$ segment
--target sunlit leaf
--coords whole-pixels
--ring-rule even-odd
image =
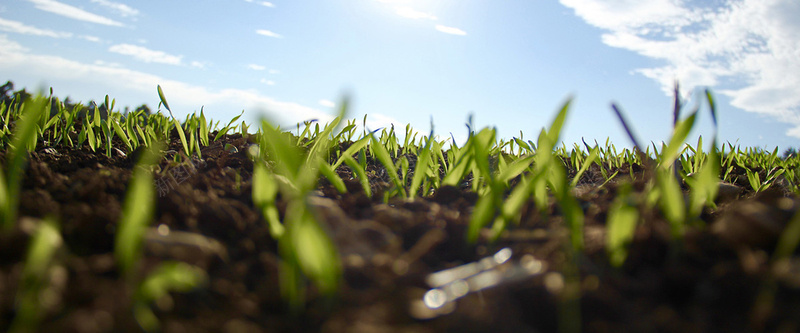
[[[159,84],[157,87],[157,89],[161,104],[171,113],[171,110],[168,104],[164,94]]]

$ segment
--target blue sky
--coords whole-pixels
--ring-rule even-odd
[[[54,87],[56,94],[81,101],[100,100],[107,94],[123,106],[158,105],[156,86],[161,85],[173,110],[180,116],[205,108],[207,116],[226,121],[243,111],[250,124],[263,114],[286,127],[307,119],[330,119],[334,105],[345,92],[352,96],[351,119],[368,114],[368,126],[373,129],[393,123],[401,130],[407,124],[426,134],[432,116],[437,136],[466,138],[465,122],[472,113],[476,127],[495,126],[504,139],[524,133],[524,139],[534,139],[568,97],[575,97],[562,139],[569,145],[580,140],[604,142],[608,138],[617,146],[631,145],[608,105],[618,102],[643,142],[667,140],[671,130],[672,85],[679,79],[684,97],[694,100],[701,88],[710,87],[719,101],[720,141],[770,149],[800,146],[800,12],[800,3],[794,0],[689,1],[669,0],[633,1],[620,0],[502,1],[474,0],[362,0],[274,1],[244,0],[212,1],[6,0],[0,6],[0,78],[12,80],[20,88]],[[704,112],[693,135],[712,136],[711,117]]]

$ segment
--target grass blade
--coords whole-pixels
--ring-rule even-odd
[[[386,147],[379,142],[375,137],[373,133],[370,133],[371,143],[370,147],[374,152],[376,157],[386,170],[387,173],[390,178],[399,191],[402,193],[403,197],[407,197],[405,189],[400,179],[396,168]]]
[[[343,155],[344,159],[344,163],[354,172],[362,187],[367,197],[372,197],[372,194],[369,179],[363,167],[351,156]]]
[[[321,174],[327,178],[330,183],[334,186],[339,193],[346,193],[347,189],[343,181],[339,175],[334,171],[331,166],[321,159],[319,162],[319,167]]]
[[[124,143],[125,143],[128,148],[128,152],[133,151],[133,147],[130,140],[123,129],[122,128],[118,123],[116,119],[113,119],[109,118],[109,122],[110,121],[112,126],[118,137],[120,137]]]
[[[431,120],[431,131],[428,137],[427,142],[424,147],[421,154],[419,154],[412,179],[409,191],[409,198],[413,199],[415,197],[424,177],[427,175],[427,171],[429,167],[431,158],[432,148],[431,148],[434,141],[433,133],[433,125]]]
[[[682,151],[689,133],[694,125],[697,116],[697,112],[693,112],[690,116],[683,120],[679,121],[674,130],[669,143],[666,148],[662,151],[660,165],[661,168],[669,168]]]
[[[579,170],[574,177],[570,184],[570,187],[575,187],[579,181],[582,175],[588,170],[598,157],[599,153],[599,148],[595,147],[596,148],[591,149],[588,157],[584,160],[583,164]]]
[[[188,143],[183,129],[181,125],[178,121],[178,120],[173,118],[172,122],[178,134],[185,153],[187,157],[191,156]]]

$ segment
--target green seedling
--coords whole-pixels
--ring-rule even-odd
[[[370,148],[373,152],[373,154],[384,167],[388,175],[395,186],[396,191],[399,191],[404,198],[407,197],[405,189],[401,180],[398,174],[397,169],[386,146],[377,140],[372,132],[370,134],[371,141]]]
[[[208,136],[210,131],[209,124],[206,120],[205,115],[204,117],[203,107],[201,107],[201,114],[199,118],[199,140],[201,145],[204,146],[208,146],[209,144],[209,140]]]
[[[99,108],[95,107],[95,117],[100,119],[100,124],[101,130],[105,138],[106,148],[106,156],[111,158],[112,144],[113,136],[116,130],[113,126],[114,122],[113,109],[115,105],[115,100],[112,100],[109,104],[109,97],[107,94],[105,97],[105,103],[107,114],[107,119],[103,119],[99,117]],[[127,141],[127,138],[121,130],[119,131],[122,133],[123,141]]]
[[[432,147],[435,140],[433,136],[433,125],[431,121],[431,131],[426,143],[422,151],[418,156],[409,191],[409,198],[413,199],[416,195],[421,185],[423,180],[428,173],[428,170],[431,164]]]
[[[473,189],[482,183],[486,185],[476,192],[481,195],[476,204],[467,229],[467,241],[474,244],[478,238],[480,230],[488,224],[495,216],[497,209],[502,204],[503,184],[493,178],[489,165],[489,144],[494,141],[495,135],[495,130],[487,128],[470,137],[469,141],[472,141],[470,154],[474,155],[473,160],[472,173],[475,178],[473,181]]]
[[[472,149],[466,147],[472,143],[468,139],[464,147],[458,147],[458,146],[453,138],[449,149],[446,153],[447,158],[443,160],[445,175],[441,182],[442,185],[456,186],[460,184],[467,173],[472,164],[472,155],[464,153]]]
[[[341,163],[345,162],[346,157],[351,157],[355,154],[360,154],[364,149],[370,143],[371,137],[366,135],[354,143],[340,155],[336,162],[332,166],[333,169],[336,169]]]
[[[147,227],[151,222],[155,207],[155,192],[153,178],[150,167],[160,159],[160,144],[156,143],[148,149],[142,155],[135,168],[127,190],[122,210],[122,215],[116,236],[114,255],[121,273],[131,282],[134,277],[135,270],[142,255],[143,238]]]
[[[215,135],[214,141],[218,140],[221,137],[227,134],[231,130],[235,131],[236,126],[232,127],[231,126],[243,115],[244,111],[242,111],[239,115],[235,117],[225,126],[220,130],[218,131],[216,137]]]
[[[156,332],[160,330],[160,323],[158,319],[151,309],[151,304],[161,299],[168,298],[170,292],[188,292],[201,286],[207,284],[208,278],[206,272],[199,268],[182,262],[167,261],[160,264],[141,282],[133,297],[134,302],[133,309],[134,316],[141,328],[148,332]]]
[[[709,90],[705,92],[713,122],[714,128],[714,138],[712,142],[710,151],[707,155],[703,154],[702,145],[702,135],[698,140],[697,149],[695,155],[695,169],[697,173],[695,178],[687,178],[687,183],[691,189],[690,194],[690,198],[689,215],[694,218],[698,218],[702,211],[703,207],[707,206],[716,207],[714,201],[719,190],[721,162],[719,154],[716,147],[717,137],[717,119],[714,99]],[[703,161],[702,165],[699,161]]]
[[[366,173],[365,168],[361,165],[352,157],[348,155],[343,155],[344,163],[355,173],[357,178],[362,186],[365,193],[368,197],[372,197],[372,194],[369,179]]]
[[[113,117],[109,116],[109,122],[112,126],[117,136],[121,138],[121,139],[128,149],[128,152],[133,151],[134,147],[131,141],[123,128],[119,123],[117,117]]]
[[[579,169],[575,176],[570,183],[570,187],[575,187],[578,183],[581,177],[598,158],[599,150],[598,148],[594,148],[590,150],[589,154],[578,169]]]
[[[410,167],[408,159],[406,156],[401,156],[399,159],[398,157],[397,164],[394,166],[399,170],[400,174],[401,184],[405,184],[404,185],[408,183],[408,178],[407,180],[408,172]]]
[[[47,292],[50,282],[50,272],[54,262],[54,255],[61,246],[63,242],[58,225],[51,217],[40,222],[29,245],[20,282],[20,286],[17,291],[16,300],[17,313],[9,329],[9,333],[35,332],[40,321],[46,309]]]
[[[177,119],[173,115],[165,97],[160,85],[158,85],[157,89],[161,104],[167,109],[170,114],[172,118],[172,122],[178,134],[186,156],[191,156],[191,152],[183,128]],[[166,125],[166,137],[169,138],[169,131],[170,127]]]
[[[323,295],[332,295],[336,291],[341,274],[341,266],[334,244],[318,224],[307,202],[307,198],[316,186],[319,173],[319,166],[323,161],[320,154],[328,151],[329,140],[325,137],[311,149],[306,157],[292,139],[287,136],[292,134],[281,132],[266,121],[262,121],[261,129],[259,134],[261,158],[268,158],[274,166],[272,172],[261,170],[261,175],[253,181],[263,181],[271,176],[275,179],[286,179],[277,188],[288,204],[286,214],[283,218],[283,232],[277,226],[275,221],[270,222],[273,235],[278,234],[279,252],[281,259],[281,290],[284,297],[296,312],[303,307],[305,290],[304,276],[311,280]],[[254,193],[254,202],[268,203],[274,192],[272,184],[253,185],[260,193]],[[262,159],[259,163],[267,162]],[[274,213],[271,218],[275,220]]]
[[[39,137],[37,133],[37,122],[44,114],[47,101],[44,97],[38,96],[20,105],[19,118],[13,136],[6,163],[7,170],[4,174],[0,172],[0,214],[0,230],[5,231],[12,229],[16,222],[22,178],[27,160],[29,151],[35,149]],[[8,123],[7,119],[4,123]]]
[[[320,172],[334,187],[339,193],[346,193],[347,189],[344,182],[341,178],[335,171],[332,166],[323,161],[321,161],[319,168]]]
[[[570,149],[558,139],[569,105],[568,101],[547,129],[542,130],[536,142],[519,137],[508,140],[496,138],[496,130],[489,128],[476,132],[470,119],[468,140],[460,148],[454,138],[448,147],[433,137],[433,125],[427,137],[406,126],[401,140],[393,127],[370,132],[356,130],[356,120],[345,122],[342,114],[326,125],[315,121],[305,122],[302,132],[298,123],[296,136],[265,123],[249,138],[259,143],[258,155],[253,153],[252,200],[262,212],[270,233],[279,243],[281,291],[294,310],[302,309],[309,280],[323,294],[332,295],[341,279],[341,267],[336,249],[320,224],[313,200],[322,176],[338,191],[347,191],[338,168],[345,164],[368,196],[372,196],[370,181],[376,161],[384,168],[393,188],[382,199],[400,198],[410,200],[429,195],[431,190],[447,185],[475,191],[479,199],[472,212],[466,237],[474,243],[491,221],[490,236],[495,240],[505,229],[519,222],[524,208],[532,201],[544,219],[554,202],[560,214],[554,218],[570,229],[564,268],[565,287],[560,311],[564,320],[580,316],[575,301],[581,293],[573,290],[578,280],[576,260],[583,247],[583,211],[571,191],[591,169],[603,174],[602,187],[626,171],[633,180],[617,186],[618,194],[607,214],[606,250],[610,264],[617,267],[624,263],[633,231],[645,212],[656,210],[670,223],[673,239],[680,239],[689,227],[703,227],[700,218],[705,208],[714,206],[720,178],[733,182],[748,182],[755,192],[778,186],[788,191],[800,193],[800,158],[795,155],[781,158],[776,150],[745,148],[729,143],[717,148],[715,104],[710,92],[705,91],[716,131],[710,149],[701,136],[694,147],[684,143],[696,119],[697,110],[680,119],[681,101],[676,98],[673,133],[668,142],[641,146],[617,107],[613,106],[634,144],[634,149],[620,149],[606,140],[605,145],[576,144]],[[204,113],[186,115],[183,125],[174,117],[159,86],[160,101],[171,114],[156,113],[148,116],[142,111],[122,114],[114,109],[114,101],[106,97],[107,116],[101,117],[98,106],[82,117],[83,106],[68,108],[51,96],[0,104],[0,143],[7,148],[6,169],[0,172],[0,205],[3,229],[12,228],[16,222],[19,187],[28,154],[42,141],[80,148],[87,143],[92,152],[99,148],[109,156],[114,138],[130,152],[142,145],[148,151],[167,138],[175,128],[185,151],[174,158],[183,161],[209,144],[209,135],[220,123],[206,120]],[[129,281],[136,319],[145,330],[157,330],[159,325],[149,306],[172,291],[183,291],[202,284],[206,278],[192,267],[170,263],[144,279],[138,273],[142,230],[149,225],[154,195],[152,177],[136,167],[128,187],[114,253],[121,274]],[[771,263],[778,270],[798,245],[797,216],[782,235]],[[233,131],[249,136],[250,127],[239,119],[242,113],[215,134],[214,141]],[[634,192],[630,186],[646,180],[644,187]],[[644,167],[644,173],[633,173],[636,165]],[[685,180],[688,193],[678,184]]]
[[[620,267],[624,262],[628,254],[628,246],[633,239],[636,226],[639,216],[637,206],[632,195],[632,189],[631,185],[626,183],[619,187],[617,196],[608,212],[606,223],[607,228],[606,241],[606,250],[611,264],[616,267]]]
[[[253,187],[252,194],[254,204],[261,209],[264,216],[269,226],[270,232],[273,238],[278,239],[284,234],[284,227],[280,220],[279,213],[275,202],[278,192],[278,185],[264,163],[255,163],[252,179]]]

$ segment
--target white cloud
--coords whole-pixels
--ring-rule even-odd
[[[0,34],[0,72],[9,73],[25,73],[30,76],[46,78],[50,81],[63,81],[70,82],[78,86],[97,85],[109,90],[97,93],[101,95],[111,90],[123,91],[146,96],[156,96],[156,85],[161,85],[165,94],[174,110],[192,110],[204,105],[208,115],[213,110],[223,109],[228,112],[234,112],[243,108],[251,115],[261,113],[270,117],[279,125],[295,124],[310,119],[318,119],[323,122],[329,122],[333,117],[325,112],[295,103],[276,100],[270,97],[259,94],[254,90],[230,89],[211,89],[174,80],[105,63],[87,64],[55,56],[32,54],[28,49]],[[213,117],[225,116],[221,114]],[[134,101],[135,104],[143,101]]]
[[[67,32],[60,32],[44,29],[37,28],[32,26],[26,25],[21,22],[0,18],[0,31],[31,35],[42,36],[57,38],[68,38],[72,37],[72,34]]]
[[[260,81],[261,83],[271,86],[275,85],[275,82],[271,80],[263,79],[263,77]]]
[[[577,15],[584,19],[589,24],[602,28],[612,30],[621,30],[657,24],[682,24],[691,21],[696,15],[673,0],[652,0],[646,1],[626,0],[612,1],[606,0],[560,0],[561,4],[574,9]]]
[[[436,25],[435,28],[439,31],[444,33],[463,36],[468,34],[466,32],[458,28],[441,25]]]
[[[325,107],[332,108],[336,106],[336,103],[332,101],[326,99],[322,99],[318,101],[318,104]]]
[[[128,17],[137,16],[139,13],[139,11],[124,4],[114,2],[106,0],[91,0],[91,2],[96,3],[100,5],[108,8],[116,12],[120,15],[124,17]]]
[[[171,55],[161,51],[156,51],[140,46],[129,44],[118,44],[110,47],[108,51],[120,54],[131,56],[141,61],[148,63],[153,62],[174,65],[180,65],[182,60],[182,56]]]
[[[280,72],[280,71],[275,69],[271,69],[267,72],[270,74],[279,74]]]
[[[263,29],[260,29],[256,30],[256,33],[264,36],[276,38],[283,38],[283,36],[274,32],[267,30]]]
[[[251,3],[255,3],[263,6],[272,8],[276,6],[272,3],[267,1],[261,1],[247,0],[243,0],[246,2]]]
[[[407,18],[416,19],[420,19],[437,20],[437,17],[432,14],[418,11],[410,7],[396,7],[395,12],[399,15]]]
[[[190,66],[201,69],[205,69],[206,66],[205,63],[198,61],[192,61],[190,64]]]
[[[123,26],[123,24],[105,17],[91,13],[76,7],[53,0],[27,0],[34,4],[37,9],[49,12],[76,20],[110,26]]]
[[[254,64],[250,64],[249,63],[248,68],[252,70],[261,71],[266,70],[266,67],[261,65]]]
[[[743,110],[766,115],[793,126],[786,134],[800,139],[800,60],[800,20],[800,4],[795,0],[731,0],[714,6],[707,5],[699,6],[676,0],[629,1],[593,0],[560,0],[563,5],[574,9],[575,13],[589,24],[607,30],[600,39],[607,45],[632,51],[644,56],[666,62],[662,66],[638,69],[634,71],[660,83],[664,92],[669,95],[676,79],[680,82],[685,94],[697,87],[709,86],[716,87],[715,91],[730,97],[732,105]],[[734,81],[735,88],[722,84]]]

